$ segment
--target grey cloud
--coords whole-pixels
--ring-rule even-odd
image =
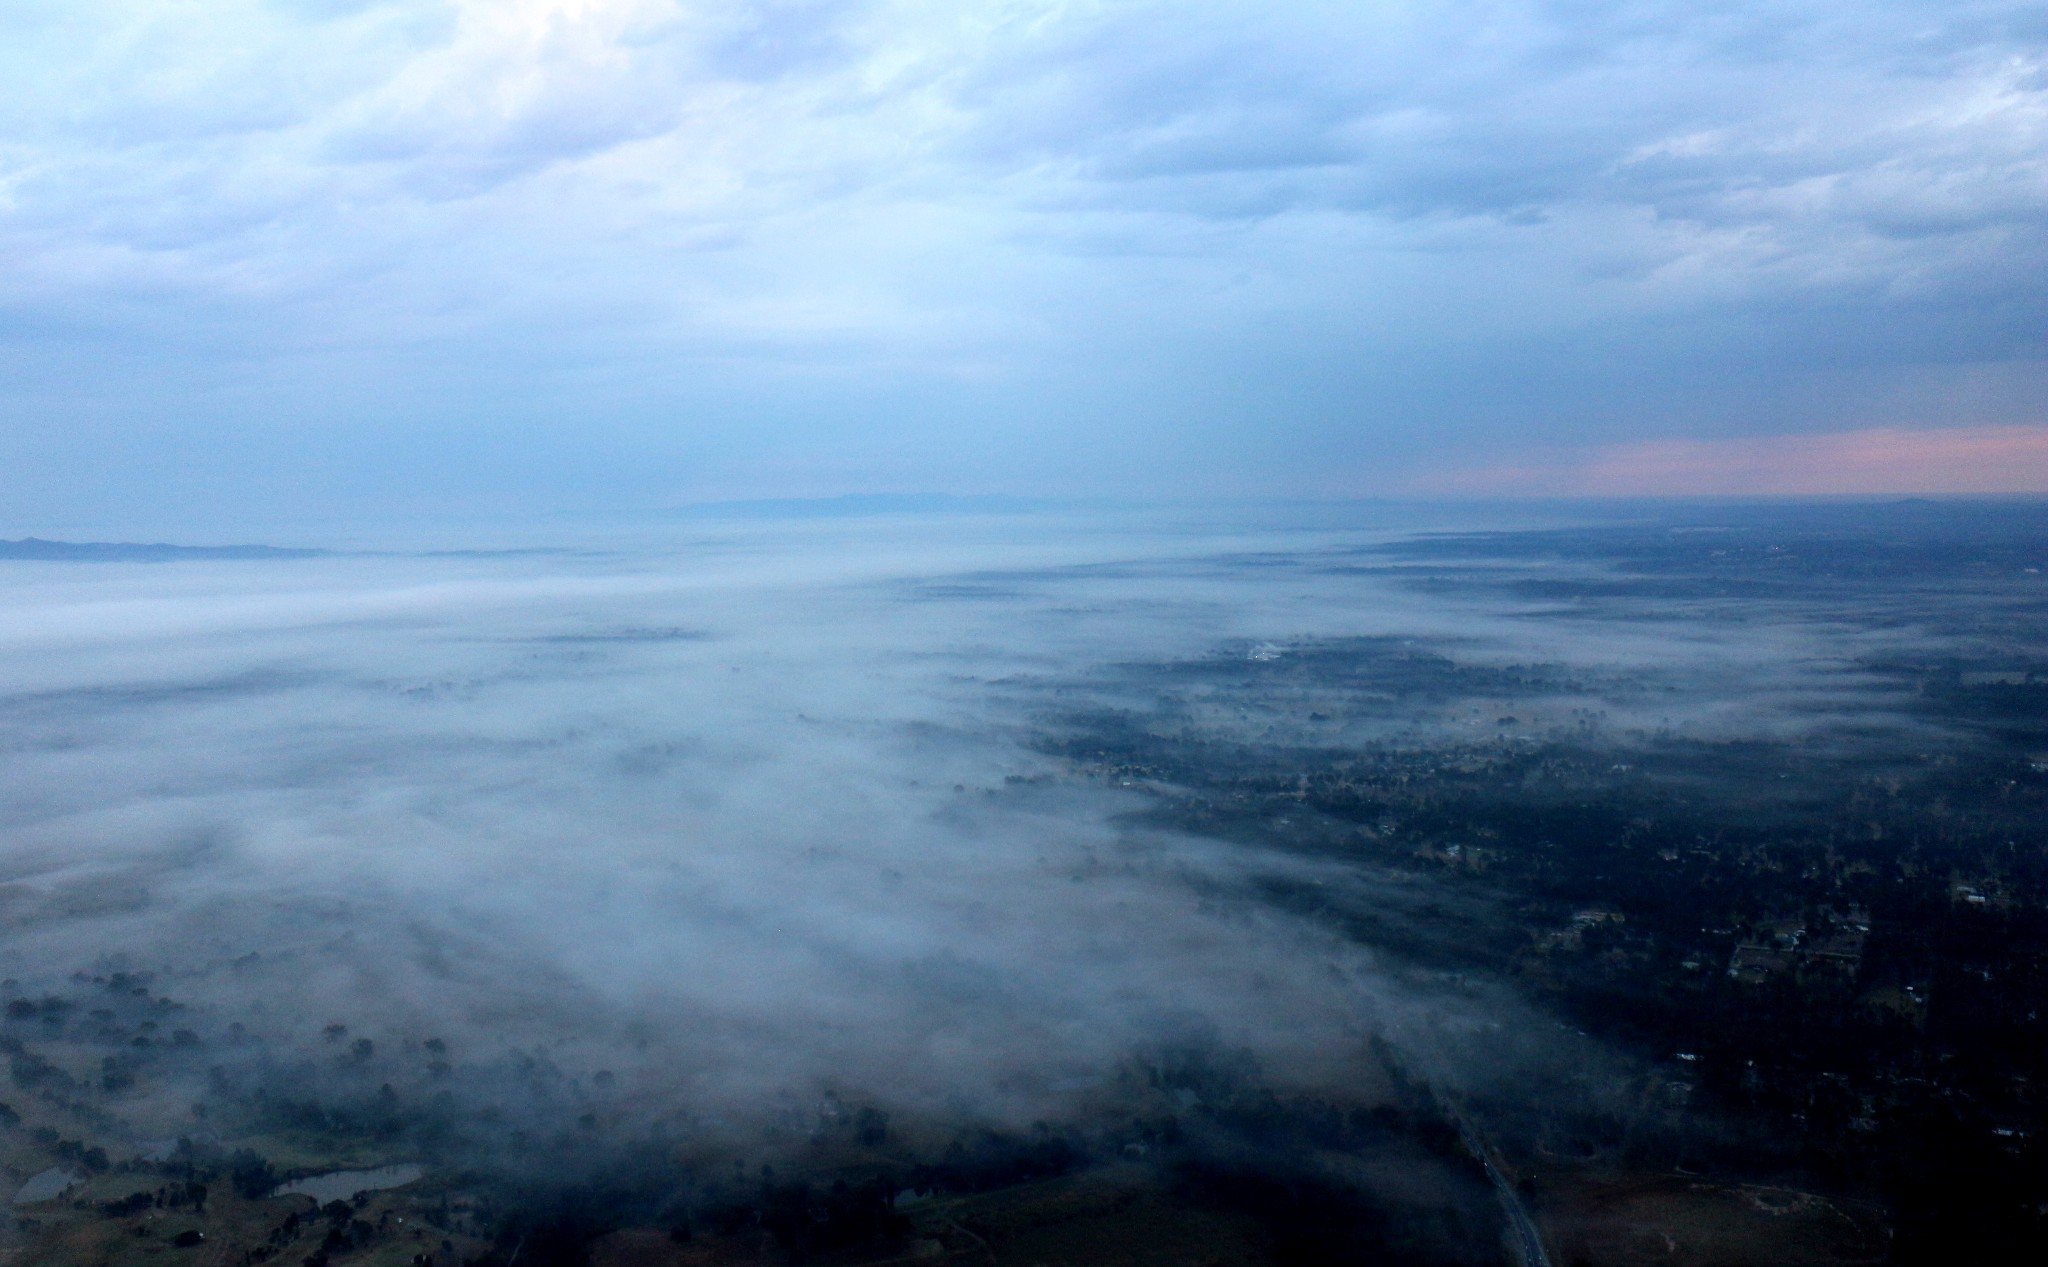
[[[146,415],[191,441],[98,452],[212,452],[225,479],[259,479],[257,451],[317,483],[346,461],[426,481],[493,464],[653,470],[708,498],[901,486],[1026,491],[1024,471],[1071,488],[1216,479],[1241,465],[1269,488],[1321,477],[1300,454],[1417,451],[1432,435],[1546,431],[1692,433],[1765,416],[1807,430],[1864,414],[1868,379],[1836,383],[1847,405],[1821,411],[1764,382],[1810,351],[1812,367],[1859,362],[1903,382],[1970,346],[2002,365],[2038,331],[2047,201],[2040,24],[2022,5],[1535,5],[1504,0],[1396,8],[1332,4],[938,7],[888,3],[633,5],[555,12],[533,5],[396,4],[312,11],[271,6],[180,27],[117,7],[44,22],[10,58],[24,87],[0,107],[0,298],[20,372],[4,400],[50,465],[20,495],[71,483],[88,450],[60,437],[115,432]],[[449,460],[410,469],[375,455],[397,434]],[[1632,413],[1606,417],[1615,375],[1632,376]],[[547,417],[590,438],[572,461]],[[496,427],[492,454],[464,453],[461,439]],[[205,443],[213,419],[245,441]]]
[[[750,82],[770,82],[849,60],[856,54],[849,26],[871,15],[878,6],[871,0],[772,0],[737,10],[728,30],[710,42],[705,51],[705,64],[717,73]]]
[[[351,17],[373,9],[394,7],[404,0],[265,0],[269,6],[282,12],[323,21]]]
[[[999,59],[972,99],[988,104],[980,135],[990,159],[1033,158],[1103,185],[1095,199],[1198,214],[1323,206],[1400,215],[1508,216],[1576,204],[1640,205],[1661,217],[1712,224],[1771,224],[1801,213],[1769,198],[1818,177],[1860,184],[1873,208],[1812,206],[1805,214],[1850,225],[1883,223],[1886,184],[1945,185],[1949,193],[1940,223],[1968,229],[2039,213],[2041,202],[2035,46],[2009,22],[2011,5],[1964,11],[1908,6],[1845,14],[1828,5],[1769,6],[1703,16],[1659,6],[1532,6],[1500,4],[1443,8],[1408,21],[1360,10],[1254,21],[1232,6],[1138,10],[1031,59]],[[1968,99],[1995,90],[2012,99],[1973,114]]]

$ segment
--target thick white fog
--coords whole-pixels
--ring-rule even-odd
[[[1473,657],[1576,660],[1712,676],[1717,665],[1796,695],[1802,655],[1782,630],[1586,631],[1414,596],[1380,575],[1299,568],[1373,536],[962,517],[788,524],[705,524],[639,536],[633,548],[152,564],[7,564],[0,620],[4,972],[29,996],[83,973],[145,972],[216,1032],[237,1023],[267,1052],[318,1052],[329,1024],[395,1052],[436,1037],[479,1068],[520,1052],[616,1087],[643,1111],[733,1120],[788,1096],[853,1095],[903,1113],[1013,1122],[1088,1105],[1130,1053],[1188,1039],[1251,1051],[1274,1082],[1370,1094],[1369,1035],[1432,1048],[1457,1032],[1536,1027],[1502,991],[1437,984],[1237,892],[1248,875],[1283,873],[1336,886],[1367,883],[1322,864],[1130,826],[1137,793],[1072,778],[1026,743],[1047,702],[1100,667],[1315,636],[1394,633],[1449,640]]]

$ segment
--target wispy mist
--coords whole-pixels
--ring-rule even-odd
[[[231,1021],[283,1051],[314,1050],[329,1023],[394,1052],[433,1037],[479,1064],[539,1051],[583,1079],[607,1069],[648,1110],[746,1117],[780,1095],[837,1092],[918,1112],[1028,1121],[1105,1083],[1131,1051],[1185,1034],[1260,1051],[1280,1077],[1356,1078],[1362,1042],[1408,1003],[1367,953],[1248,903],[1215,904],[1247,865],[1218,844],[1125,830],[1117,792],[1048,782],[1056,764],[1018,742],[1030,715],[993,682],[1056,679],[1109,657],[1191,652],[1262,622],[1234,581],[1133,577],[1133,563],[1063,567],[1159,547],[1159,539],[1083,535],[1018,547],[919,547],[914,533],[834,530],[793,553],[782,531],[624,554],[15,568],[7,626],[7,971],[28,991],[77,971],[154,973],[162,991],[207,1007],[214,1042]],[[958,575],[965,565],[1024,555],[1037,565],[1022,575]]]

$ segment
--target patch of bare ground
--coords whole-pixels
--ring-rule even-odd
[[[1889,1234],[1879,1209],[1866,1203],[1785,1188],[1718,1183],[1676,1175],[1554,1173],[1539,1180],[1537,1215],[1559,1267],[1842,1267],[1884,1262],[1889,1248]]]
[[[921,1264],[1039,1264],[1045,1267],[1264,1267],[1271,1262],[1260,1228],[1249,1218],[1199,1207],[1173,1195],[1141,1173],[1113,1171],[1065,1177],[958,1198],[921,1201],[905,1210],[912,1226],[901,1242],[813,1257],[807,1267],[917,1267]],[[591,1267],[781,1267],[790,1260],[770,1239],[757,1233],[721,1236],[700,1233],[684,1243],[657,1229],[629,1229],[606,1236],[592,1247]]]

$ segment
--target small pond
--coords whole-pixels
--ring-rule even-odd
[[[369,1169],[335,1171],[301,1178],[279,1185],[271,1195],[299,1194],[309,1196],[322,1205],[332,1201],[349,1199],[359,1192],[375,1191],[399,1187],[415,1181],[425,1175],[424,1167],[408,1163]]]
[[[72,1187],[82,1181],[82,1177],[63,1168],[50,1168],[36,1174],[27,1180],[14,1195],[13,1202],[18,1205],[49,1201],[61,1196]]]

